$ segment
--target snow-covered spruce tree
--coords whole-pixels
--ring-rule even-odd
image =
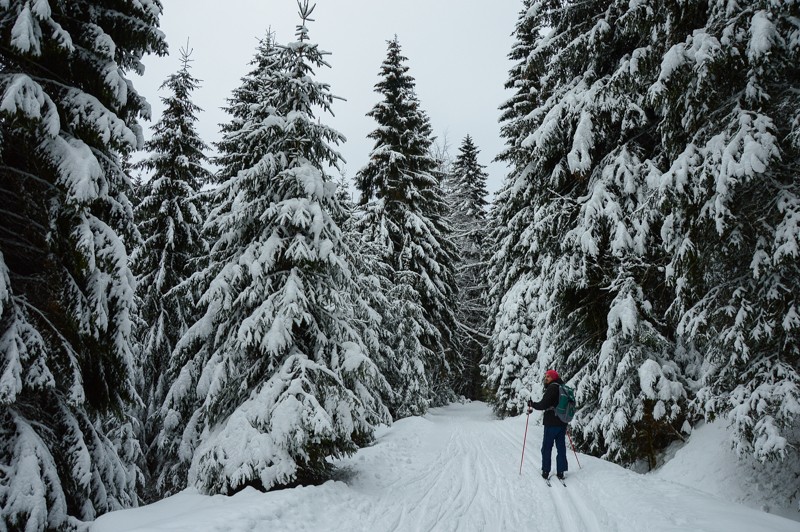
[[[388,340],[394,346],[400,346],[419,362],[407,362],[412,367],[423,366],[426,382],[423,399],[440,405],[452,398],[453,357],[451,352],[455,322],[454,314],[456,290],[453,272],[454,250],[445,216],[445,207],[441,185],[434,174],[437,164],[429,152],[432,141],[429,119],[420,106],[415,91],[415,80],[410,76],[396,36],[388,45],[388,54],[381,67],[381,79],[376,85],[376,91],[384,97],[367,115],[375,119],[379,127],[368,136],[376,141],[368,162],[357,174],[356,181],[363,212],[359,217],[359,226],[365,238],[378,246],[392,285],[407,283],[409,287],[400,291],[409,298],[402,303],[408,312],[416,299],[422,307],[418,327],[403,328],[403,332],[414,331],[417,336]],[[405,381],[412,376],[406,372],[404,381],[391,383],[395,391],[413,385]],[[414,353],[408,349],[418,343],[423,349]],[[407,364],[398,353],[398,367]],[[394,414],[402,410],[402,405],[395,405]],[[388,330],[390,336],[401,332]]]
[[[615,461],[629,462],[646,457],[652,468],[658,451],[677,437],[686,417],[687,388],[682,353],[663,318],[669,299],[664,289],[659,239],[660,217],[654,195],[665,157],[658,138],[657,118],[647,92],[655,78],[660,60],[668,45],[661,36],[675,37],[672,25],[685,12],[659,2],[630,2],[602,0],[576,3],[534,2],[522,17],[533,18],[532,28],[542,28],[523,74],[535,77],[534,111],[523,117],[512,113],[504,131],[510,146],[501,157],[512,165],[512,173],[503,192],[500,223],[510,227],[500,244],[500,258],[513,254],[495,274],[504,287],[493,334],[494,379],[525,383],[526,376],[503,373],[502,363],[509,348],[528,358],[528,382],[537,382],[548,365],[556,367],[576,386],[581,407],[574,424],[585,447]]]
[[[406,385],[393,388],[387,385],[379,390],[382,402],[386,405],[393,419],[425,413],[428,406],[427,381],[422,363],[417,364],[410,362],[426,355],[417,337],[409,338],[405,331],[414,327],[422,311],[419,305],[418,296],[402,279],[390,274],[389,267],[383,262],[381,250],[376,243],[364,238],[358,226],[358,218],[361,213],[353,202],[347,179],[342,174],[337,182],[336,197],[344,208],[335,219],[343,232],[344,246],[352,258],[352,268],[355,285],[352,295],[354,302],[354,318],[359,321],[364,343],[372,359],[388,382],[398,383],[404,381]]]
[[[486,220],[486,210],[488,203],[486,199],[488,192],[486,188],[486,180],[488,175],[485,171],[485,166],[477,162],[480,151],[475,145],[469,134],[463,140],[456,157],[451,172],[451,177],[459,202],[456,207],[458,211],[463,213],[472,219]],[[476,238],[480,235],[471,235]]]
[[[453,229],[453,238],[457,251],[458,260],[455,266],[455,277],[458,290],[456,317],[458,325],[455,335],[454,347],[464,365],[455,391],[472,399],[480,398],[482,380],[479,367],[487,337],[485,328],[487,322],[486,285],[487,231],[487,197],[485,165],[478,163],[479,151],[468,134],[463,140],[450,172],[448,202],[450,210],[450,224]]]
[[[664,119],[659,128],[670,164],[660,183],[660,205],[666,217],[661,233],[668,256],[667,279],[675,294],[671,312],[678,324],[678,333],[705,355],[698,403],[708,417],[729,413],[738,435],[738,450],[763,461],[781,457],[785,464],[798,464],[800,425],[800,247],[800,96],[797,90],[800,76],[800,2],[755,0],[737,3],[711,1],[697,6],[690,27],[664,55],[650,93]]]
[[[529,73],[528,58],[535,46],[538,33],[534,18],[528,15],[534,0],[524,0],[514,31],[515,40],[508,58],[514,62],[504,88],[514,91],[512,97],[500,106],[501,135],[507,139],[507,147],[496,159],[508,163],[512,170],[495,196],[488,220],[488,298],[489,310],[487,328],[491,335],[490,340],[485,347],[481,368],[495,411],[500,415],[515,415],[522,411],[528,392],[535,384],[521,381],[529,376],[527,369],[539,350],[530,343],[531,335],[539,331],[530,321],[535,316],[542,317],[541,313],[528,313],[524,303],[520,306],[514,294],[519,295],[520,289],[530,288],[529,275],[532,262],[530,245],[525,246],[520,237],[526,229],[526,221],[531,212],[528,208],[532,191],[528,189],[525,193],[513,188],[516,184],[515,175],[524,172],[528,162],[528,152],[520,146],[528,130],[529,114],[537,105],[537,76]]]
[[[376,423],[388,421],[388,414],[379,397],[386,382],[364,349],[359,325],[354,318],[354,284],[341,233],[334,220],[342,206],[335,199],[336,186],[324,172],[341,161],[334,147],[344,139],[341,134],[320,122],[317,113],[329,112],[333,97],[326,84],[313,80],[314,69],[325,67],[324,53],[308,39],[306,24],[314,7],[301,2],[297,41],[278,48],[269,36],[260,46],[251,72],[228,102],[233,121],[226,126],[220,148],[221,175],[228,176],[217,191],[207,226],[216,239],[210,249],[210,265],[195,277],[205,288],[200,302],[205,312],[189,330],[173,354],[173,384],[166,399],[164,446],[186,464],[190,459],[189,482],[205,493],[231,493],[249,485],[263,489],[318,480],[329,473],[329,458],[347,454],[371,439]],[[168,473],[181,473],[179,464]]]
[[[185,488],[194,450],[199,442],[199,433],[185,432],[192,417],[200,415],[198,411],[204,398],[203,393],[194,394],[191,387],[196,385],[204,365],[212,352],[210,345],[204,345],[208,331],[200,331],[194,343],[172,353],[166,377],[171,386],[160,413],[163,423],[157,441],[158,451],[165,463],[156,482],[157,491],[163,496],[171,495]],[[234,90],[227,112],[231,115],[231,120],[222,126],[223,138],[218,145],[219,153],[216,162],[222,169],[215,178],[223,184],[228,180],[225,175],[233,176],[255,165],[259,159],[268,155],[270,147],[252,139],[245,149],[239,151],[245,131],[260,131],[258,121],[259,115],[253,111],[262,97],[262,88],[279,67],[281,50],[275,41],[274,35],[270,29],[260,42],[251,64],[254,68],[242,80],[241,86]],[[222,253],[217,251],[218,258],[208,257],[207,262],[197,269],[186,282],[187,292],[200,296],[205,292],[222,269],[231,252]],[[219,240],[223,235],[207,222],[204,226],[204,241],[211,242]],[[226,197],[216,188],[209,192],[209,209]],[[204,314],[203,306],[210,308],[208,303],[198,302],[198,317]],[[209,253],[216,249],[209,247]],[[191,426],[197,425],[198,419]]]
[[[378,242],[363,238],[364,234],[359,229],[359,218],[364,213],[357,210],[354,226],[357,234],[349,238],[358,261],[355,268],[359,290],[359,315],[364,323],[364,339],[376,363],[389,384],[382,397],[394,419],[425,414],[432,401],[432,383],[426,369],[426,360],[434,360],[435,354],[421,342],[425,336],[439,334],[426,319],[414,284],[417,278],[416,274],[407,270],[396,272],[383,259],[384,248]]]
[[[202,236],[204,215],[198,192],[210,178],[210,172],[203,167],[208,160],[204,152],[209,149],[196,131],[197,114],[200,110],[190,99],[200,82],[190,73],[190,52],[184,48],[181,52],[181,68],[163,83],[162,88],[169,90],[169,95],[162,98],[165,108],[161,118],[153,127],[153,137],[144,145],[150,156],[137,164],[139,168],[153,173],[143,187],[143,197],[135,212],[143,242],[134,252],[132,258],[134,273],[137,277],[140,325],[135,332],[139,349],[139,393],[143,403],[140,419],[143,428],[142,441],[146,455],[146,487],[158,488],[149,478],[156,478],[165,465],[156,441],[163,422],[159,414],[170,384],[167,380],[170,355],[180,339],[196,319],[194,302],[184,283],[190,276],[199,258],[207,255],[207,244]],[[156,493],[146,493],[146,498],[151,498]]]
[[[130,184],[121,167],[120,155],[142,146],[143,138],[137,119],[147,116],[149,108],[126,77],[126,71],[143,72],[141,57],[146,53],[166,53],[166,46],[157,27],[161,11],[160,2],[60,2],[6,0],[0,3],[0,227],[0,530],[69,530],[107,511],[138,504],[135,490],[137,470],[128,460],[136,454],[131,429],[119,416],[135,395],[130,335],[134,287],[126,246],[138,239],[128,196]]]

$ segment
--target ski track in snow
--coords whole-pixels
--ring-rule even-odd
[[[364,530],[404,531],[458,531],[499,529],[520,530],[529,518],[521,512],[500,511],[508,508],[507,501],[524,494],[512,492],[512,483],[497,481],[501,478],[508,479],[514,472],[508,468],[514,462],[498,463],[497,453],[488,449],[486,435],[491,433],[485,420],[474,420],[469,417],[438,417],[434,411],[428,417],[432,423],[429,428],[438,433],[421,441],[406,441],[394,446],[400,466],[397,480],[383,486],[355,483],[354,488],[367,496],[377,488],[384,494],[370,504],[372,510]],[[494,443],[506,446],[510,456],[519,451],[519,441],[514,445],[507,436]]]
[[[112,513],[97,520],[92,532],[157,531],[243,531],[486,532],[504,531],[629,532],[691,531],[748,532],[756,530],[797,531],[797,523],[720,500],[686,486],[641,475],[589,456],[579,455],[583,469],[579,469],[570,448],[566,489],[554,478],[549,488],[539,475],[542,428],[536,416],[530,418],[522,475],[519,470],[526,417],[496,420],[487,404],[473,403],[433,409],[425,416],[400,420],[391,428],[381,427],[375,444],[338,463],[341,479],[318,486],[302,487],[263,494],[249,488],[233,497],[204,497],[191,490],[148,507]]]

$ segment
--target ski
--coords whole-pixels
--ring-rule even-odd
[[[544,478],[543,476],[543,478],[546,483],[548,487],[551,487],[551,481],[549,477],[548,478]]]
[[[566,487],[566,485],[565,480],[560,478],[556,477],[563,486]]]

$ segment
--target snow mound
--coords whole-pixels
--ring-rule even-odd
[[[731,444],[731,433],[724,420],[701,425],[695,429],[686,444],[677,447],[673,457],[651,475],[658,478],[686,485],[725,500],[791,519],[800,522],[800,501],[791,499],[793,491],[797,492],[797,480],[800,476],[800,464],[784,463],[760,463],[750,459],[738,460]]]

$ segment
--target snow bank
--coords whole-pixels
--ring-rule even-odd
[[[791,470],[800,468],[800,464],[763,464],[749,460],[739,461],[731,447],[731,434],[723,420],[702,425],[695,429],[686,444],[676,448],[675,455],[660,468],[649,475],[658,478],[686,485],[722,499],[800,522],[799,501],[789,502],[789,492],[793,476],[796,482],[798,472]]]

